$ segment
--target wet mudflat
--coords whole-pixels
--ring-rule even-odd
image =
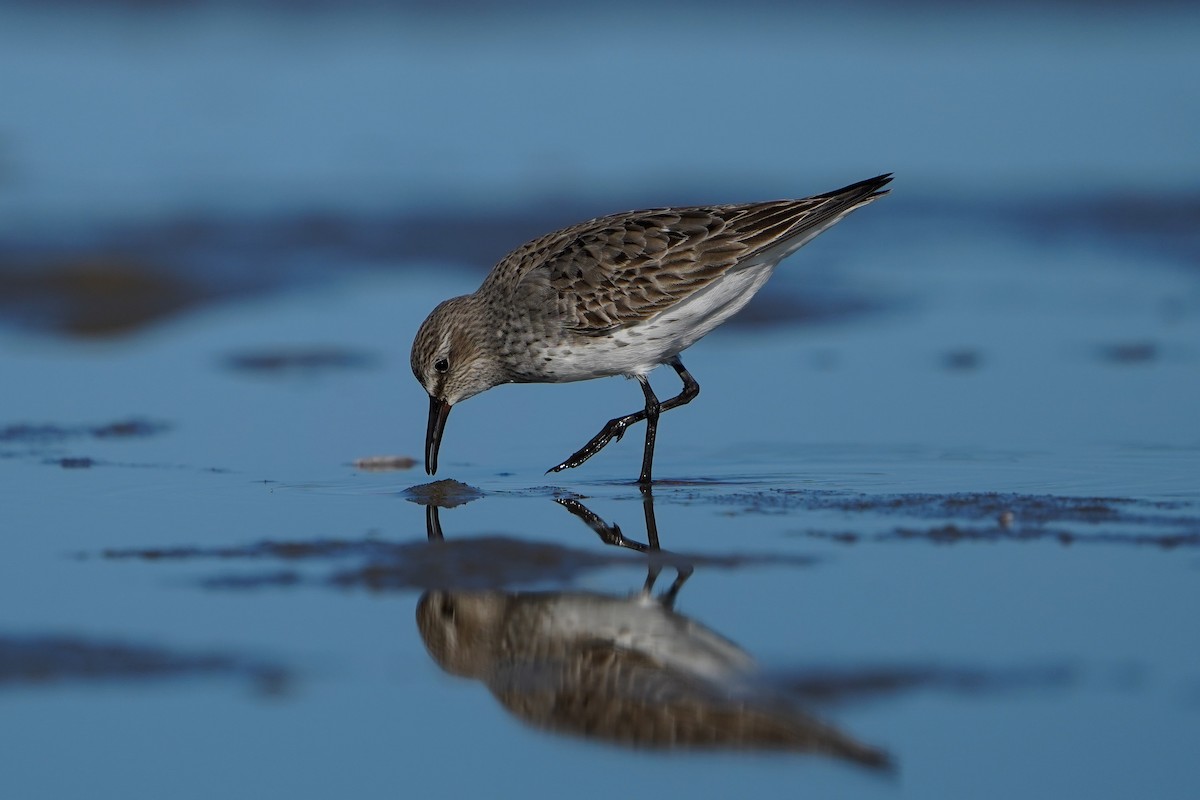
[[[637,385],[617,378],[572,385],[499,387],[454,410],[434,478],[420,470],[427,400],[408,371],[408,345],[423,316],[442,298],[474,290],[490,262],[524,238],[587,216],[637,205],[783,195],[770,176],[648,182],[581,180],[573,191],[547,190],[534,171],[503,202],[480,199],[512,177],[487,153],[461,157],[479,194],[444,192],[433,205],[380,158],[395,193],[359,204],[295,152],[291,161],[270,136],[246,160],[262,197],[190,200],[180,187],[208,185],[192,160],[169,183],[151,145],[144,163],[91,144],[130,172],[109,204],[39,160],[31,125],[14,117],[0,154],[28,172],[0,171],[8,224],[0,228],[0,794],[6,797],[87,796],[100,785],[123,797],[612,796],[632,789],[668,796],[794,795],[888,797],[1195,796],[1200,705],[1200,405],[1200,211],[1195,188],[1170,182],[1171,137],[1111,161],[1113,180],[1082,183],[1068,170],[1044,173],[1036,191],[1004,182],[1020,159],[982,146],[974,160],[995,186],[929,176],[956,153],[899,148],[895,192],[801,250],[742,315],[688,352],[701,397],[661,419],[653,492],[633,487],[642,452],[638,427],[576,471],[544,475],[612,418],[641,405]],[[350,75],[364,46],[397,73],[429,53],[382,46],[369,16],[329,29],[316,17],[269,36],[254,78],[306,68],[290,56],[318,28],[335,58],[320,69]],[[230,20],[216,13],[162,66],[170,75],[191,75]],[[98,38],[96,75],[123,74],[112,102],[161,96]],[[863,177],[831,140],[839,177],[796,178],[806,194]],[[1196,60],[1166,25],[1145,34],[1158,59]],[[66,47],[29,18],[8,9],[9,60],[31,32]],[[1111,38],[1068,40],[1081,64],[1114,58]],[[884,41],[875,66],[921,74],[904,46]],[[185,18],[140,22],[141,44],[172,40]],[[312,197],[269,182],[279,164],[312,178]],[[1141,56],[1120,63],[1127,75],[1187,74]],[[361,150],[343,145],[332,170],[359,177]],[[1057,157],[1025,150],[1033,173],[1075,151],[1055,139]],[[1171,119],[1192,126],[1198,114],[1167,91]],[[1107,150],[1079,124],[1080,155]],[[875,146],[921,139],[901,124]],[[1143,116],[1162,108],[1154,87],[1139,95]],[[651,376],[662,397],[677,385],[669,369]],[[996,126],[1019,104],[1000,92]],[[415,153],[426,133],[395,130]],[[771,141],[746,150],[779,162]],[[613,168],[580,159],[585,178]],[[183,138],[192,156],[210,146]],[[131,136],[143,127],[109,120]]]
[[[1197,397],[1196,307],[1164,320],[1153,306],[1197,277],[1173,266],[1115,262],[1105,269],[1000,231],[976,261],[930,267],[905,248],[875,246],[894,222],[863,220],[871,236],[835,240],[847,253],[837,277],[891,309],[823,326],[777,318],[719,333],[696,349],[690,364],[705,390],[694,405],[663,417],[658,484],[649,498],[630,484],[641,455],[635,432],[571,474],[541,474],[640,394],[621,379],[570,386],[502,388],[462,405],[447,432],[442,481],[431,483],[409,456],[420,453],[425,401],[406,366],[410,332],[436,299],[471,288],[470,276],[434,282],[419,274],[367,275],[316,289],[228,305],[105,347],[11,334],[5,372],[17,376],[0,433],[7,515],[0,701],[16,762],[5,780],[55,793],[108,779],[144,795],[182,769],[198,797],[218,787],[317,796],[347,782],[381,795],[399,770],[406,786],[449,796],[490,784],[534,795],[588,773],[598,794],[632,781],[677,783],[712,797],[747,781],[871,795],[960,793],[986,780],[998,797],[1058,783],[1104,792],[1114,783],[1177,797],[1192,778],[1188,743],[1200,717],[1199,641],[1190,620],[1200,567],[1200,458],[1190,409]],[[1165,356],[1129,363],[1096,350],[1111,331],[1111,308],[1095,297],[1117,287],[1144,293],[1139,329]],[[444,774],[445,750],[473,752],[478,774]],[[134,777],[113,766],[136,755],[156,766]],[[964,345],[981,356],[967,368],[942,356]],[[784,291],[804,292],[800,269],[776,276]],[[72,759],[77,771],[44,776],[53,757]],[[1064,273],[1089,271],[1090,300]],[[1054,274],[1019,267],[1035,258],[1054,261]],[[902,291],[922,299],[918,310],[891,299]],[[46,395],[37,382],[83,386]],[[220,774],[195,766],[201,758],[225,764]],[[970,317],[970,336],[945,333]],[[1021,313],[995,303],[1021,295]]]

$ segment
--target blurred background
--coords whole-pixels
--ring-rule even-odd
[[[897,172],[898,199],[941,211],[1013,211],[1028,225],[1112,236],[1134,226],[1148,239],[1161,227],[1177,237],[1195,231],[1200,103],[1192,85],[1197,63],[1194,7],[1186,3],[726,3],[604,4],[427,2],[51,2],[0,3],[0,310],[4,320],[41,331],[80,334],[121,332],[201,303],[315,279],[334,279],[355,268],[400,269],[419,261],[482,271],[524,238],[583,217],[638,206],[812,195],[883,171]]]
[[[610,798],[633,787],[694,798],[760,794],[882,797],[1196,797],[1200,638],[1192,618],[1200,600],[1200,5],[1181,2],[625,2],[0,0],[0,797],[262,797],[526,795]],[[408,349],[417,326],[439,300],[474,290],[493,263],[528,238],[590,217],[637,207],[808,196],[893,171],[892,194],[849,218],[785,263],[753,304],[687,354],[703,396],[663,419],[655,462],[657,522],[663,544],[697,563],[677,608],[753,654],[796,703],[889,757],[889,776],[823,758],[731,754],[662,758],[547,733],[508,712],[494,686],[449,677],[412,622],[422,590],[587,591],[627,598],[647,575],[639,554],[607,548],[553,501],[570,496],[640,540],[645,508],[636,490],[640,431],[573,472],[542,476],[610,418],[642,404],[628,381],[495,389],[454,411],[441,452],[442,474],[476,487],[441,512],[449,551],[427,547],[420,466],[427,400],[408,372]],[[670,373],[653,377],[662,398],[675,392]]]

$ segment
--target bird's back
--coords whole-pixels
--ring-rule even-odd
[[[829,193],[802,199],[743,204],[650,209],[609,215],[547,234],[514,250],[496,266],[476,295],[496,300],[506,317],[499,322],[514,380],[563,382],[617,374],[640,375],[675,356],[743,307],[765,282],[780,261],[847,214],[885,193],[880,190],[891,178],[882,176]]]
[[[564,329],[583,336],[599,336],[643,322],[687,299],[738,267],[775,264],[853,210],[879,197],[891,176],[882,176],[829,193],[802,199],[741,204],[652,209],[620,213],[584,222],[543,236],[522,245],[498,263],[481,288],[479,293],[507,295],[518,303],[522,297],[546,298],[551,291],[556,301],[554,309]]]

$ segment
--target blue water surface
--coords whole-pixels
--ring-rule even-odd
[[[1200,602],[1200,283],[1196,13],[1170,4],[1144,8],[799,6],[527,7],[437,14],[420,7],[199,3],[165,7],[0,4],[0,292],[0,542],[0,794],[5,797],[522,796],[661,796],[1194,797],[1200,781],[1193,750],[1200,724],[1200,636],[1190,618]],[[637,409],[642,393],[620,377],[564,386],[502,386],[454,409],[436,475],[475,487],[481,496],[439,513],[446,549],[428,545],[421,467],[372,473],[354,464],[365,456],[422,456],[427,399],[409,373],[408,349],[419,322],[442,299],[474,290],[491,262],[526,235],[479,222],[516,215],[537,233],[571,208],[735,201],[814,193],[894,170],[893,195],[850,217],[785,263],[747,314],[684,354],[702,395],[661,421],[652,511],[669,560],[656,590],[693,562],[675,610],[753,655],[767,684],[846,735],[888,753],[889,771],[813,754],[651,751],[547,732],[508,710],[485,685],[441,670],[414,620],[426,589],[637,594],[647,575],[646,555],[606,545],[555,499],[573,498],[633,539],[645,540],[645,499],[632,483],[642,456],[639,428],[577,470],[543,475],[614,416]],[[23,299],[70,296],[48,277],[114,265],[192,288],[186,302],[112,333],[71,327]],[[385,236],[392,219],[430,220],[419,256]],[[479,261],[463,243],[485,239],[497,252]],[[674,375],[653,373],[661,397],[675,392]],[[283,357],[283,367],[240,367],[266,355]]]

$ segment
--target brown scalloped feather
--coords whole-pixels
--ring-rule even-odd
[[[620,213],[592,220],[540,237],[513,251],[497,265],[480,291],[513,290],[532,281],[553,292],[556,308],[567,329],[582,335],[597,336],[647,320],[701,290],[737,266],[796,237],[817,229],[839,216],[882,195],[881,188],[892,179],[883,175],[822,195],[796,200],[784,200],[745,204],[653,209]],[[530,292],[524,296],[546,298],[546,292]]]

